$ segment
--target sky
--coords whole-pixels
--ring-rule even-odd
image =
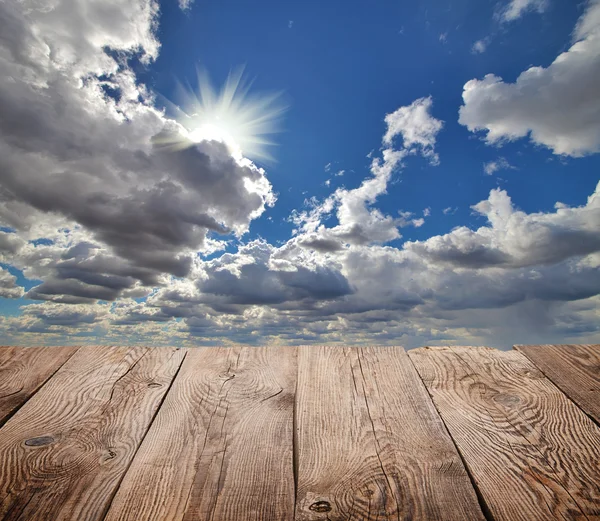
[[[206,345],[326,344],[369,345],[484,345],[506,349],[517,343],[600,343],[600,0],[479,0],[250,2],[239,0],[24,0],[0,3],[0,343],[27,345],[89,344]]]

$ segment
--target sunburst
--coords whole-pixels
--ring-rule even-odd
[[[287,108],[282,99],[282,93],[250,93],[252,82],[245,79],[243,66],[230,72],[220,91],[216,89],[205,71],[198,69],[198,87],[197,92],[178,84],[178,93],[181,103],[177,105],[167,101],[168,108],[175,112],[175,118],[181,125],[181,135],[165,144],[180,148],[193,145],[203,141],[218,141],[224,143],[229,149],[232,155],[238,159],[245,157],[254,160],[274,161],[273,157],[267,149],[275,144],[269,137],[281,131],[281,120]]]

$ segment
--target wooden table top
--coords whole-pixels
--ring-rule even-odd
[[[497,521],[600,520],[600,345],[537,345],[505,351],[481,347],[425,347],[405,352],[401,347],[243,347],[191,349],[103,346],[26,348],[0,347],[0,520],[147,521],[409,521]]]

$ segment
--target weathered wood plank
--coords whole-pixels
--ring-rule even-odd
[[[518,345],[514,347],[526,356],[558,387],[576,403],[584,411],[600,424],[600,344],[594,345]]]
[[[474,490],[458,454],[420,379],[402,348],[366,348],[308,347],[300,349],[296,413],[297,461],[298,483],[296,513],[296,521],[315,521],[426,520],[430,521],[483,520]]]
[[[506,352],[485,348],[441,347],[412,350],[409,355],[433,398],[434,402],[460,451],[492,518],[497,521],[600,520],[600,429],[524,356],[516,351]]]
[[[0,351],[0,426],[40,388],[69,358],[76,351],[78,347],[42,347],[30,348],[1,346]]]
[[[58,520],[97,521],[102,520],[117,487],[182,361],[184,352],[169,348],[112,348],[82,347],[63,366],[0,430],[0,519],[15,521]]]
[[[190,351],[172,388],[123,482],[106,517],[106,521],[182,521],[272,521],[293,519],[294,505],[293,444],[293,407],[296,379],[296,349],[280,348],[198,348]]]

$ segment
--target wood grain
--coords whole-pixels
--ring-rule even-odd
[[[190,350],[174,385],[123,482],[106,517],[106,521],[205,521],[290,521],[293,517],[294,501],[293,448],[293,408],[296,379],[296,349],[281,348],[203,348]]]
[[[600,425],[600,344],[594,345],[518,345],[514,347],[526,356],[556,385],[567,395],[585,412]]]
[[[169,348],[111,348],[81,347],[62,367],[0,430],[0,519],[7,521],[65,520],[94,521],[102,519],[117,487],[182,361],[184,352]]]
[[[300,349],[296,417],[298,489],[295,520],[299,521],[442,520],[483,520],[474,490],[458,454],[421,381],[402,348],[369,348],[307,347]]]
[[[554,385],[524,356],[517,351],[506,352],[485,348],[441,347],[412,350],[409,354],[433,398],[434,402],[459,449],[489,511],[490,518],[499,521],[600,520],[600,429]]]
[[[0,426],[40,388],[69,358],[76,351],[78,347],[40,347],[30,348],[1,346],[0,351]]]

